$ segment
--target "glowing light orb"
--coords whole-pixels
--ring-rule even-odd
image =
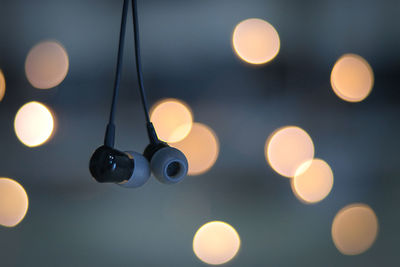
[[[374,75],[372,69],[368,63],[365,59],[358,55],[352,54],[345,54],[337,60],[332,70],[331,75],[331,85],[336,95],[342,99],[346,101],[353,102],[359,102],[365,99],[370,93],[372,89],[374,82]]]
[[[0,69],[0,100],[1,102],[5,94],[6,84],[4,75],[2,71]]]
[[[22,186],[17,182],[11,179],[7,178],[0,178],[0,225],[8,227],[14,227],[22,221],[25,216],[28,209],[28,197],[26,192]]]
[[[314,156],[314,145],[310,136],[301,128],[294,126],[288,126],[279,129],[272,133],[266,141],[265,152],[265,156],[271,168],[281,175],[287,177],[294,177],[299,167],[304,163],[309,162],[310,164]],[[301,170],[306,171],[305,164]]]
[[[195,254],[199,259],[208,264],[217,265],[225,263],[233,259],[239,250],[240,246],[240,238],[238,234],[234,228],[230,225],[224,222],[218,221],[213,221],[206,224],[199,228],[194,237],[193,242],[193,250]]]
[[[278,33],[272,25],[262,19],[252,18],[240,22],[234,29],[232,41],[234,50],[239,57],[246,62],[253,64],[263,64],[272,60],[278,53],[280,49],[280,39]]]
[[[199,123],[193,123],[192,129],[187,137],[181,141],[170,145],[180,150],[184,153],[187,158],[189,166],[188,175],[199,175],[205,172],[211,168],[215,163],[218,157],[219,151],[219,142],[217,137],[213,130],[207,126],[203,124]]]
[[[332,224],[332,239],[337,249],[342,253],[346,255],[355,255],[363,253],[371,247],[377,238],[378,230],[378,220],[373,210],[368,205],[362,204],[353,204],[345,207],[338,212],[335,217]]]
[[[57,42],[51,41],[46,41],[38,44],[31,49],[28,54],[25,63],[25,69],[26,77],[33,87],[40,89],[48,89],[59,85],[65,78],[68,72],[69,66],[69,60],[68,55],[64,47]]]
[[[293,192],[299,200],[303,201],[306,203],[315,203],[320,201],[324,199],[330,192],[332,188],[334,179],[332,171],[329,165],[324,161],[320,159],[314,159],[310,162],[306,162],[301,165],[296,172],[294,177],[291,182]]]
[[[191,130],[193,122],[193,118],[192,113],[188,105],[181,101],[176,99],[165,99],[155,104],[151,110],[150,114],[151,120],[155,128],[160,139],[166,142],[177,142],[183,139],[188,135]]]
[[[53,116],[50,110],[44,105],[38,102],[35,101],[24,104],[18,111],[15,117],[14,125],[14,129],[17,136],[20,141],[25,145],[29,147],[33,147],[41,145],[45,143],[51,136],[53,132],[54,126],[54,121]]]

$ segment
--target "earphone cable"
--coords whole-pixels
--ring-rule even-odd
[[[125,38],[127,17],[129,4],[129,0],[124,0],[123,7],[120,32],[119,40],[118,55],[115,78],[114,83],[114,87],[111,107],[110,112],[109,121],[107,127],[104,141],[104,145],[110,147],[114,147],[115,133],[115,125],[114,123],[115,119],[116,107],[120,84],[121,78],[123,58],[123,54]]]
[[[158,143],[159,141],[153,125],[150,120],[148,104],[144,86],[141,61],[140,50],[139,26],[138,20],[137,9],[137,0],[132,0],[132,11],[133,19],[134,41],[135,55],[136,63],[137,75],[139,86],[139,90],[141,98],[142,105],[144,110],[147,126],[147,130],[149,138],[151,143]]]

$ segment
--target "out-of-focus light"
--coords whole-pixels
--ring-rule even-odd
[[[263,64],[272,60],[278,54],[280,47],[280,39],[278,33],[272,25],[262,19],[252,18],[240,22],[234,29],[232,41],[234,50],[239,57],[246,62],[253,64]]]
[[[365,99],[370,93],[372,89],[374,82],[374,77],[373,70],[365,59],[358,55],[352,54],[345,54],[337,60],[332,70],[331,77],[331,85],[336,95],[342,99],[346,101],[353,102],[359,102]]]
[[[67,75],[69,67],[69,60],[68,55],[64,47],[60,43],[52,41],[45,41],[36,45],[29,51],[25,63],[25,70],[27,78],[33,87],[40,89],[48,89],[59,85]]]
[[[150,114],[152,122],[157,132],[158,137],[163,141],[172,143],[177,142],[183,139],[188,135],[191,130],[193,122],[193,118],[191,110],[187,104],[179,100],[175,99],[165,99],[155,104],[152,108]]]
[[[314,156],[314,145],[310,136],[301,128],[294,126],[288,126],[275,130],[269,137],[266,142],[265,149],[265,156],[270,166],[278,173],[286,177],[295,177],[296,172],[303,163],[307,163],[310,164]],[[302,171],[305,171],[307,165],[303,165]]]
[[[336,215],[332,224],[332,239],[337,249],[342,253],[346,255],[355,255],[363,253],[371,247],[375,241],[378,233],[378,219],[374,212],[368,205],[362,204],[352,204],[341,209]]]
[[[24,104],[18,111],[15,117],[14,126],[15,132],[19,140],[25,145],[29,147],[33,147],[41,145],[45,143],[51,136],[53,132],[54,126],[54,120],[51,110],[43,104],[35,101]]]
[[[193,250],[195,254],[199,259],[208,264],[217,265],[225,263],[233,259],[233,258],[237,253],[240,247],[240,238],[238,234],[234,228],[230,225],[224,222],[218,221],[213,221],[206,224],[199,228],[194,237],[193,242]]]
[[[0,72],[0,100],[1,102],[3,98],[5,93],[6,85],[5,78],[3,73],[1,69]]]
[[[205,125],[200,123],[193,123],[192,129],[187,137],[181,141],[170,145],[180,150],[184,153],[187,158],[189,166],[188,175],[199,175],[205,172],[211,168],[217,160],[219,152],[219,144],[218,139],[216,135],[212,129]]]
[[[330,192],[332,188],[334,179],[332,171],[329,165],[324,161],[320,159],[314,159],[310,162],[306,162],[301,165],[296,172],[294,177],[291,182],[292,189],[297,198],[302,201],[306,203],[315,203],[320,201],[324,199]]]
[[[7,178],[0,178],[0,225],[8,227],[14,227],[22,221],[25,216],[28,209],[28,197],[26,192],[22,186],[17,182],[11,179]]]

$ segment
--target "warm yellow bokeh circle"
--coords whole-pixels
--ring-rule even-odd
[[[1,177],[0,180],[0,225],[8,227],[13,227],[20,223],[26,215],[28,208],[29,203],[27,194],[23,187],[17,182],[11,179]]]
[[[272,25],[262,19],[254,18],[250,18],[239,23],[235,28],[233,33],[232,42],[234,50],[239,57],[247,63],[256,64],[263,64],[272,60],[279,53],[280,47],[280,39],[278,33]]]
[[[25,69],[26,77],[33,87],[40,89],[48,89],[59,85],[65,78],[68,72],[69,66],[69,60],[68,55],[64,47],[60,43],[53,41],[44,41],[34,46],[28,53],[25,63]]]
[[[362,204],[352,204],[341,209],[336,215],[333,221],[331,233],[333,241],[337,249],[342,253],[346,255],[355,255],[363,253],[371,247],[377,238],[378,232],[378,219],[374,212],[368,205]]]
[[[1,69],[0,72],[0,100],[1,102],[5,94],[6,86],[5,78],[3,73]]]
[[[14,127],[15,132],[19,140],[25,145],[29,147],[35,147],[44,144],[52,135],[54,128],[54,120],[53,115],[49,108],[43,104],[35,101],[27,103],[20,108],[15,116]]]
[[[333,186],[334,178],[333,173],[329,165],[324,161],[320,159],[314,159],[310,161],[303,163],[298,169],[294,177],[291,181],[292,189],[297,198],[302,201],[306,203],[315,203],[320,201],[324,199],[330,192]]]
[[[175,99],[165,99],[155,104],[152,108],[150,114],[151,120],[156,130],[158,137],[163,141],[172,143],[177,142],[183,139],[188,135],[191,130],[193,122],[193,117],[192,112],[188,105],[182,101]]]
[[[314,145],[310,136],[302,129],[296,126],[288,126],[279,129],[273,132],[266,141],[265,150],[265,156],[271,168],[281,175],[287,177],[294,177],[298,169],[303,163],[310,162],[314,156]],[[306,170],[303,165],[302,171]]]
[[[182,151],[185,155],[188,161],[189,166],[188,175],[199,175],[205,172],[211,168],[215,163],[218,157],[219,151],[219,142],[217,136],[212,129],[205,125],[200,123],[193,123],[192,128],[188,136],[181,141],[170,145]]]
[[[239,235],[235,229],[230,225],[224,222],[220,221],[211,221],[200,227],[194,236],[193,241],[193,250],[195,254],[199,259],[208,264],[216,265],[223,264],[233,259],[239,250],[241,241]]]
[[[355,54],[345,54],[337,60],[332,70],[331,75],[331,85],[336,95],[342,99],[346,101],[353,102],[359,102],[365,99],[370,93],[373,87],[374,81],[374,76],[372,68],[366,60],[360,56]]]

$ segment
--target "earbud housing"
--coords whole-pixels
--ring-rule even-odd
[[[97,182],[104,183],[120,183],[125,181],[129,179],[132,175],[135,167],[134,160],[125,153],[104,145],[96,149],[90,160],[89,168],[92,175],[96,180]]]

